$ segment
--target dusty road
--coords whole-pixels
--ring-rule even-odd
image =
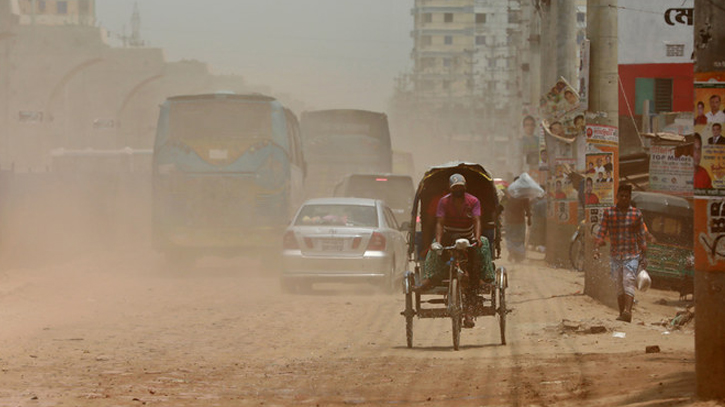
[[[475,328],[462,332],[461,351],[452,351],[449,320],[415,320],[414,349],[405,348],[403,296],[344,286],[323,287],[310,295],[282,295],[275,279],[261,272],[254,260],[206,260],[194,271],[172,272],[164,268],[160,257],[151,252],[130,250],[125,253],[96,253],[64,264],[28,269],[13,267],[0,270],[0,406],[177,406],[406,405],[455,406],[638,405],[643,406],[716,405],[694,402],[694,326],[672,331],[655,323],[675,316],[679,304],[677,293],[655,290],[640,295],[632,325],[614,321],[614,311],[582,295],[583,275],[549,268],[536,258],[511,269],[508,302],[514,310],[508,317],[508,345],[501,347],[494,317],[479,318]],[[605,333],[585,333],[590,326],[605,326]],[[659,345],[661,353],[644,353],[648,345]],[[624,338],[613,337],[614,331],[626,334]],[[562,326],[564,318],[572,330]]]

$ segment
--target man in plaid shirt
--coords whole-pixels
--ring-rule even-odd
[[[600,259],[599,247],[605,244],[604,239],[608,233],[611,244],[610,250],[611,258],[611,276],[617,286],[618,302],[620,314],[617,320],[631,322],[635,288],[635,281],[639,266],[646,267],[646,229],[642,214],[638,209],[630,206],[632,185],[621,185],[617,193],[617,205],[604,210],[599,230],[595,238],[594,259]]]

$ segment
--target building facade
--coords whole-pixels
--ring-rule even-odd
[[[694,103],[693,76],[693,64],[691,57],[693,50],[693,0],[620,0],[620,9],[618,13],[620,38],[636,39],[636,41],[619,41],[619,73],[622,84],[619,99],[620,116],[641,116],[643,112],[644,102],[649,101],[649,114],[692,111]]]
[[[212,74],[205,63],[194,61],[167,62],[162,49],[138,46],[130,42],[124,47],[112,47],[108,43],[103,29],[77,21],[77,16],[67,20],[59,19],[57,24],[36,17],[34,26],[28,17],[29,3],[39,7],[40,1],[0,0],[0,113],[0,170],[12,168],[18,172],[33,172],[48,171],[52,162],[51,152],[59,149],[74,150],[93,149],[97,150],[148,149],[152,148],[158,114],[158,107],[167,97],[182,94],[206,93],[224,90],[269,93],[269,88],[248,86],[242,76],[221,76]],[[69,11],[82,10],[80,1],[69,2]],[[58,2],[46,1],[45,11],[57,10]],[[93,2],[88,3],[94,14]]]
[[[520,0],[416,0],[413,8],[414,28],[411,34],[414,40],[412,55],[413,69],[410,75],[413,100],[419,110],[438,112],[438,116],[447,122],[435,125],[436,131],[447,136],[451,142],[475,147],[467,150],[470,155],[461,158],[483,160],[502,170],[515,170],[506,164],[514,153],[521,109],[522,67],[521,53],[525,43],[522,32],[525,19]]]
[[[20,13],[20,24],[57,25],[95,25],[95,0],[18,0]]]

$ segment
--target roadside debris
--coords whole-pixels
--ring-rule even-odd
[[[597,334],[606,333],[609,329],[598,321],[593,321],[589,323],[580,321],[574,321],[563,319],[559,325],[558,328],[560,334],[574,333],[579,334]]]
[[[695,315],[693,307],[687,309],[678,311],[675,317],[671,318],[666,318],[661,321],[653,324],[665,327],[671,330],[674,329],[680,329],[684,327],[688,324],[693,320]]]

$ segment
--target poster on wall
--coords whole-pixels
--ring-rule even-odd
[[[618,146],[619,141],[618,136],[617,128],[613,126],[591,124],[586,126],[587,143],[594,145],[601,145]]]
[[[723,103],[725,96],[725,71],[715,73],[695,73],[695,116],[694,120],[693,167],[694,203],[695,269],[702,271],[725,271],[725,140],[722,133],[722,128],[725,123],[725,115]]]
[[[613,126],[593,124],[587,124],[586,129],[586,155],[584,176],[585,180],[584,194],[583,198],[586,208],[587,220],[591,227],[595,229],[599,223],[604,209],[614,205],[619,176],[618,145],[618,129]]]
[[[696,270],[709,271],[722,271],[725,266],[725,198],[702,198],[698,197],[695,201],[695,221],[694,225],[695,231],[695,266]]]
[[[546,146],[546,142],[542,131],[541,135],[539,138],[539,170],[542,174],[548,172],[549,168],[549,156],[548,151]]]
[[[558,224],[578,224],[578,194],[572,183],[571,173],[575,173],[579,171],[577,163],[578,151],[577,139],[583,138],[585,127],[585,120],[581,107],[579,93],[561,77],[548,92],[542,96],[540,103],[540,113],[543,119],[541,125],[545,146],[542,150],[546,152],[547,160],[548,177],[546,184],[549,198],[548,209],[548,216],[555,219]]]
[[[589,39],[584,39],[581,44],[580,53],[579,76],[579,85],[580,107],[582,111],[586,111],[588,108],[589,80],[590,64],[590,53],[591,47]]]
[[[574,171],[574,167],[576,164],[576,160],[572,158],[556,158],[554,168],[549,179],[548,189],[550,198],[553,199],[554,215],[558,223],[572,224],[576,224],[577,220],[577,192],[573,185],[569,174]]]
[[[586,159],[587,170],[585,172],[585,205],[591,205],[604,204],[613,205],[613,195],[614,175],[613,160],[614,153],[610,152],[597,152],[587,154]]]
[[[548,119],[553,122],[562,118],[566,114],[580,109],[580,98],[578,92],[563,78],[559,78],[555,85],[540,99],[540,112],[541,116]]]
[[[691,197],[693,193],[692,187],[694,174],[693,159],[691,155],[678,154],[678,147],[670,145],[655,145],[650,147],[649,182],[649,191],[658,192],[685,197]]]

